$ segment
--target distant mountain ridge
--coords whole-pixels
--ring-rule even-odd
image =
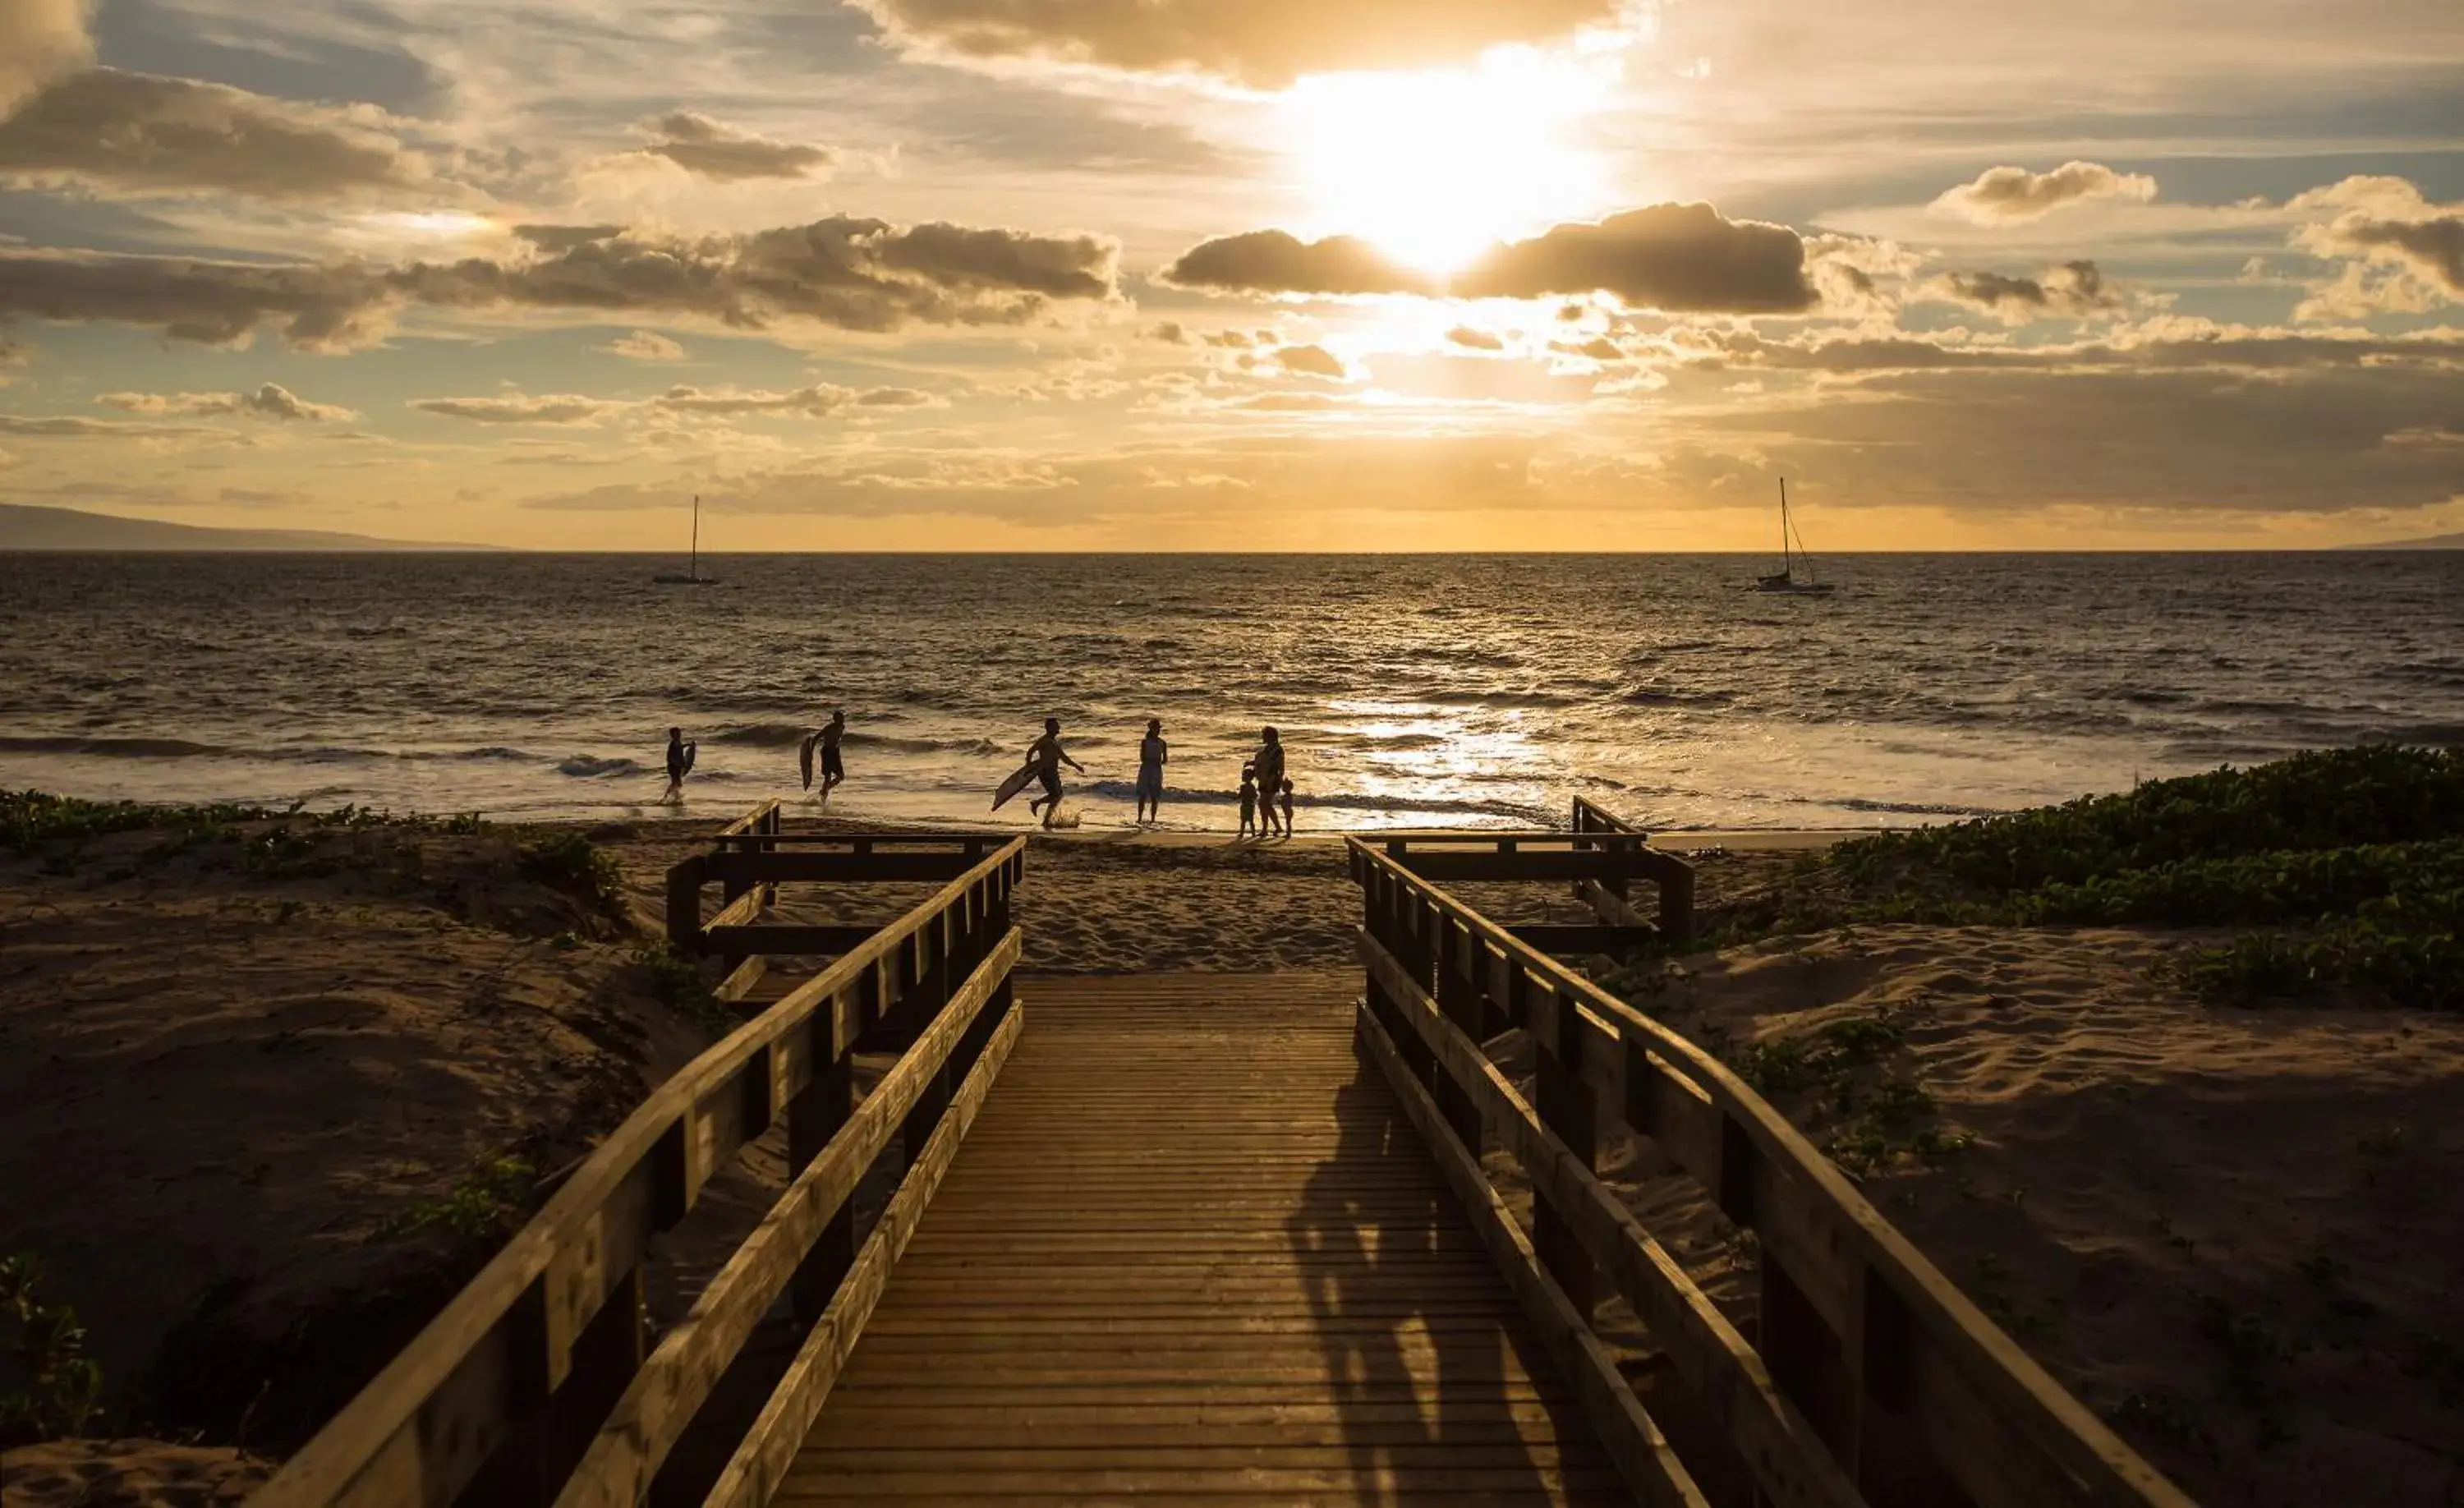
[[[50,507],[0,504],[0,551],[275,552],[320,552],[485,551],[498,547],[406,541],[337,532],[234,529],[195,526]]]
[[[2355,550],[2417,550],[2464,549],[2464,533],[2453,533],[2397,540],[2375,542],[2343,547]]]

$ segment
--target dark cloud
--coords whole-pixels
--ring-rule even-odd
[[[2107,284],[2097,263],[2089,260],[2072,260],[2049,269],[2037,278],[2012,276],[1987,272],[1947,273],[1931,283],[1929,291],[1936,298],[1975,308],[2015,324],[2038,317],[2085,317],[2121,309],[2123,300]]]
[[[2033,221],[2069,205],[2092,199],[2150,200],[2158,188],[2153,177],[2120,172],[2103,164],[2075,160],[2047,172],[2037,173],[2014,165],[1989,169],[1974,180],[1947,190],[1934,201],[1935,208],[1985,226]]]
[[[751,331],[799,322],[849,331],[886,332],[911,325],[1019,325],[1045,316],[1062,303],[1108,300],[1117,291],[1114,244],[1092,236],[1051,237],[935,224],[901,229],[877,220],[833,217],[804,226],[694,239],[568,228],[524,227],[531,255],[373,269],[353,264],[271,265],[68,252],[0,251],[0,317],[121,321],[158,328],[175,339],[240,344],[261,326],[273,326],[293,345],[314,350],[342,349],[381,340],[403,303],[461,310],[695,317]]]
[[[1607,293],[1630,307],[1678,312],[1795,313],[1816,303],[1801,237],[1787,226],[1727,219],[1706,203],[1650,205],[1595,222],[1562,224],[1531,239],[1497,245],[1451,279],[1439,279],[1401,265],[1364,240],[1341,236],[1307,243],[1278,229],[1207,240],[1182,255],[1162,275],[1173,284],[1204,290],[1272,295],[1362,295],[1377,294],[1526,298]]]
[[[87,25],[88,6],[81,0],[0,0],[0,114],[4,114],[50,77],[89,61],[93,54],[93,43]]]
[[[825,147],[777,141],[691,111],[677,111],[645,123],[645,129],[653,139],[643,154],[663,158],[693,173],[725,182],[762,179],[795,179],[818,176],[836,163],[837,153]]]
[[[1349,376],[1349,371],[1342,360],[1322,346],[1314,344],[1302,344],[1282,347],[1275,352],[1276,361],[1287,372],[1342,380]]]
[[[595,399],[576,394],[529,395],[510,394],[493,397],[422,399],[411,401],[408,406],[427,413],[489,425],[539,424],[566,426],[586,424],[627,406],[619,401]]]
[[[316,422],[345,421],[359,417],[351,408],[305,401],[276,383],[267,382],[249,392],[190,392],[171,394],[118,392],[97,395],[97,404],[133,413],[159,415],[248,417],[280,422]]]
[[[2323,240],[2332,247],[2360,254],[2384,253],[2406,264],[2443,290],[2451,298],[2464,299],[2464,214],[2417,219],[2382,219],[2364,214],[2353,214],[2339,218]]]
[[[1493,333],[1463,325],[1457,325],[1445,332],[1445,339],[1451,343],[1470,349],[1492,352],[1503,351],[1505,344],[1503,339]]]
[[[1681,361],[1702,364],[1855,375],[1946,370],[2054,371],[2127,368],[2168,370],[2206,368],[2257,372],[2291,372],[2367,367],[2464,368],[2464,339],[2437,336],[2349,338],[2223,327],[2153,337],[2133,333],[2124,339],[2023,346],[1943,342],[1915,335],[1780,341],[1743,332],[1701,332],[1672,352]]]
[[[1226,293],[1342,296],[1410,293],[1435,296],[1441,290],[1431,278],[1400,264],[1362,238],[1337,235],[1308,243],[1281,229],[1265,229],[1208,240],[1186,251],[1161,273],[1164,279],[1180,287]]]
[[[1179,321],[1162,320],[1148,326],[1143,333],[1150,339],[1165,344],[1187,345],[1191,343],[1189,333]]]
[[[380,340],[390,323],[390,298],[381,278],[354,265],[252,264],[192,258],[0,250],[0,320],[22,316],[67,322],[116,321],[155,328],[173,339],[224,345],[244,343],[260,326],[275,329],[289,344],[314,352],[347,349]]]
[[[383,114],[364,108],[346,111],[279,100],[215,84],[102,68],[70,73],[40,89],[0,124],[0,176],[39,183],[75,183],[143,191],[219,190],[269,198],[322,198],[368,192],[431,192],[438,188],[428,161],[385,128]]]
[[[1028,58],[1098,65],[1126,71],[1206,73],[1271,89],[1305,74],[1346,70],[1404,68],[1467,60],[1501,43],[1542,41],[1617,18],[1622,7],[1613,0],[852,0],[909,49],[958,58]]]
[[[626,228],[615,224],[575,225],[523,223],[513,226],[513,234],[545,252],[558,253],[594,242],[609,240],[625,234]]]

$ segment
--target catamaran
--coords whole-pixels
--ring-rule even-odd
[[[1780,481],[1780,507],[1783,548],[1783,569],[1778,573],[1758,576],[1749,591],[1800,595],[1829,595],[1836,585],[1815,579],[1812,557],[1797,535],[1790,517],[1784,477]],[[1797,575],[1801,564],[1804,574],[1802,579]]]
[[[703,578],[698,573],[698,494],[694,494],[693,502],[693,523],[692,543],[689,569],[687,573],[663,572],[653,575],[653,584],[671,585],[693,584],[717,584],[715,578]]]

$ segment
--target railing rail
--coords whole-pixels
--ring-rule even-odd
[[[1903,1235],[1786,1120],[1705,1051],[1527,945],[1385,851],[1381,840],[1347,842],[1365,908],[1359,947],[1368,972],[1360,1035],[1416,1115],[1474,1214],[1504,1210],[1477,1162],[1485,1135],[1497,1138],[1530,1175],[1534,1197],[1532,1232],[1490,1230],[1489,1241],[1583,1390],[1595,1423],[1646,1501],[1693,1502],[1695,1487],[1610,1370],[1618,1396],[1606,1396],[1589,1322],[1597,1298],[1612,1288],[1629,1300],[1665,1350],[1693,1406],[1767,1500],[1785,1505],[1976,1503],[1981,1508],[2189,1508],[2186,1498],[2050,1377]],[[1595,1174],[1599,1129],[1618,1121],[1650,1139],[1761,1244],[1762,1306],[1750,1345]],[[1490,1064],[1480,1044],[1509,1026],[1526,1028],[1537,1047],[1535,1095],[1529,1102]]]
[[[797,1361],[730,1465],[715,1501],[752,1504],[807,1425],[1022,1024],[1009,981],[1022,944],[1010,913],[1026,844],[1016,839],[979,858],[935,893],[715,1044],[655,1092],[599,1147],[474,1279],[253,1499],[253,1508],[443,1508],[455,1501],[572,1504],[636,1501],[759,1317],[784,1290],[811,1329]],[[712,1176],[785,1114],[790,1186],[674,1329],[645,1354],[646,1265],[653,1235],[680,1222]],[[908,1165],[887,1212],[859,1250],[849,1194],[896,1130],[903,1130]],[[851,1059],[859,1041],[884,1024],[913,1041],[858,1108]],[[732,826],[729,837],[775,838],[775,804]]]
[[[1670,943],[1688,943],[1694,935],[1695,875],[1692,865],[1677,856],[1647,847],[1650,834],[1580,795],[1573,798],[1570,826],[1576,836],[1603,835],[1612,839],[1639,841],[1661,862],[1651,874],[1659,892],[1659,925]],[[1603,922],[1620,922],[1633,918],[1629,888],[1623,876],[1600,880],[1584,878],[1574,883],[1574,896],[1589,905]]]

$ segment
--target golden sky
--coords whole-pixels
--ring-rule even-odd
[[[270,7],[256,0],[0,0],[0,499],[194,522],[574,549],[673,548],[697,492],[710,549],[1716,549],[1770,547],[1782,475],[1816,549],[2321,546],[2464,529],[2464,12],[2454,0],[2106,0],[2001,11],[1940,0],[369,0]]]

